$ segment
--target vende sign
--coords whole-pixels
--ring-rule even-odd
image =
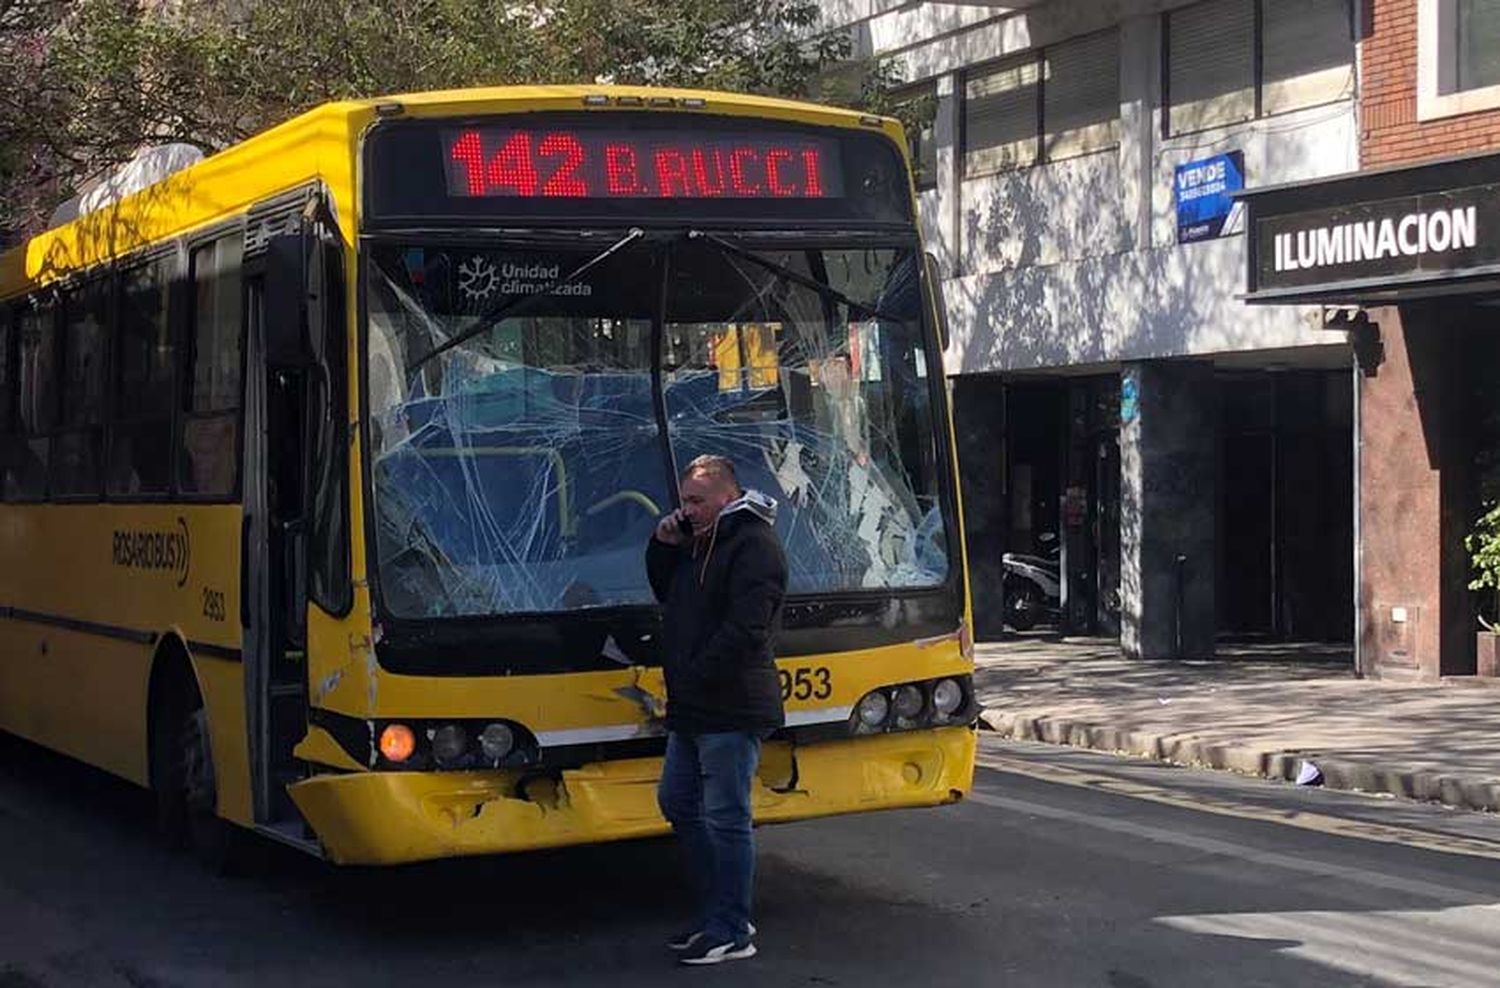
[[[1219,237],[1225,233],[1235,205],[1232,195],[1244,188],[1244,168],[1242,151],[1228,153],[1179,165],[1174,169],[1174,190],[1176,198],[1178,243],[1188,243]]]
[[[1306,211],[1261,219],[1256,223],[1258,290],[1429,275],[1437,277],[1500,261],[1500,185],[1485,185],[1435,193],[1359,203],[1323,210]]]

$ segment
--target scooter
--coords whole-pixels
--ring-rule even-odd
[[[1039,537],[1045,546],[1043,554],[1004,553],[1002,557],[1005,622],[1017,631],[1027,631],[1043,618],[1060,618],[1060,544],[1053,533],[1045,533]]]

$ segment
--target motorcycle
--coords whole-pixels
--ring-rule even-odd
[[[1005,622],[1017,631],[1028,631],[1044,618],[1055,620],[1061,615],[1060,544],[1053,533],[1045,533],[1039,537],[1044,545],[1043,554],[1004,553],[1002,557]]]

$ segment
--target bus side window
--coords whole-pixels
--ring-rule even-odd
[[[63,336],[59,380],[59,427],[53,441],[49,487],[52,497],[77,497],[98,496],[101,486],[101,456],[105,400],[105,366],[108,340],[106,304],[110,282],[106,279],[94,281],[65,295]]]
[[[125,497],[164,494],[169,490],[172,441],[172,416],[176,350],[168,321],[175,256],[162,257],[124,272],[121,279],[119,317],[115,348],[113,394],[114,420],[111,430],[106,485],[108,494]]]
[[[189,368],[185,378],[185,394],[178,481],[180,491],[193,496],[231,497],[237,488],[239,443],[238,438],[242,364],[241,273],[242,239],[236,233],[193,250],[191,257],[191,275],[194,299]]]
[[[17,433],[14,410],[17,404],[16,382],[14,378],[13,348],[17,334],[16,326],[19,320],[19,305],[0,306],[0,476],[8,480],[13,470],[24,461],[20,455],[22,443]]]
[[[54,311],[51,306],[35,306],[27,304],[14,322],[18,337],[15,351],[17,355],[18,435],[12,460],[7,465],[5,492],[7,500],[39,500],[45,497],[55,395],[55,334]]]

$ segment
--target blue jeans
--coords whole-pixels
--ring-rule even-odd
[[[748,731],[689,735],[671,731],[658,792],[658,805],[679,839],[699,901],[701,928],[716,942],[738,939],[749,930],[755,855],[752,835],[751,782],[759,762],[761,739]]]

